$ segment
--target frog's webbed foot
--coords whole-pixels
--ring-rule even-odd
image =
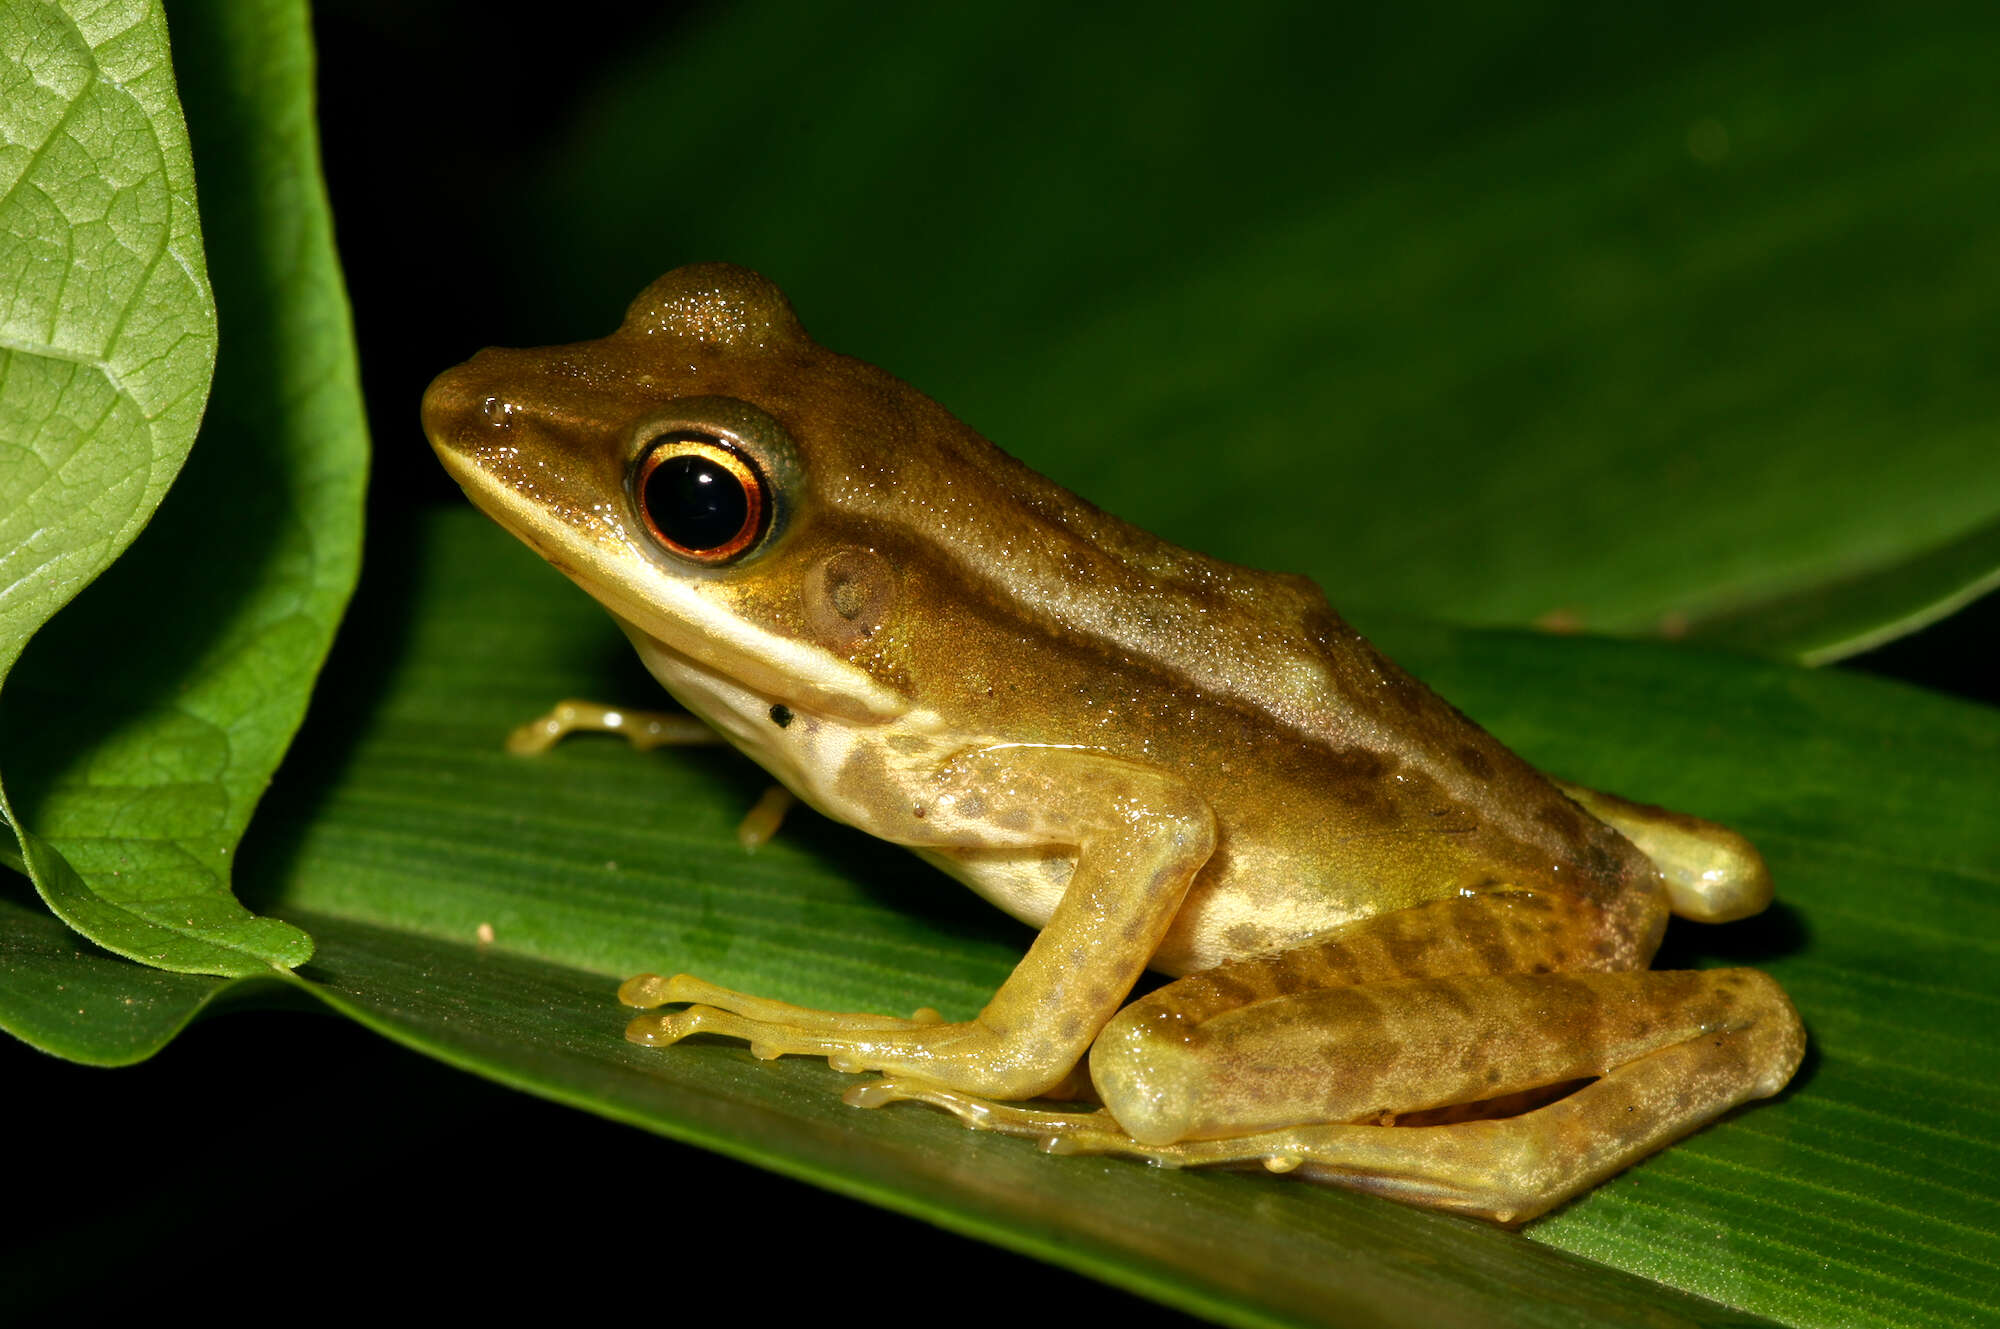
[[[637,710],[570,698],[556,704],[547,713],[512,730],[505,743],[508,751],[517,755],[538,755],[547,751],[571,733],[590,732],[614,734],[626,738],[635,750],[648,751],[661,746],[706,746],[722,744],[722,736],[697,717],[686,713]],[[789,790],[775,784],[767,788],[737,826],[737,839],[744,849],[751,852],[773,839],[796,800]]]
[[[627,1026],[626,1039],[652,1048],[670,1045],[697,1033],[740,1039],[761,1059],[800,1055],[824,1057],[834,1069],[849,1072],[872,1071],[931,1084],[951,1084],[999,1099],[1026,1099],[1056,1088],[1087,1084],[1074,1056],[1052,1071],[995,1053],[1006,1037],[979,1021],[949,1022],[931,1008],[918,1009],[909,1019],[876,1014],[820,1011],[731,991],[688,975],[640,975],[620,986],[619,997],[627,1006],[648,1007],[689,1002],[678,1010],[636,1016]]]
[[[1259,1163],[1275,1173],[1295,1170],[1302,1163],[1295,1131],[1275,1132],[1233,1139],[1158,1146],[1143,1145],[1127,1135],[1107,1109],[1064,1110],[990,1100],[910,1079],[890,1077],[851,1086],[842,1097],[851,1107],[876,1108],[898,1101],[919,1102],[951,1113],[967,1128],[1032,1139],[1047,1153],[1112,1155],[1135,1158],[1167,1168]],[[1050,1092],[1046,1097],[1059,1100],[1095,1098],[1081,1066],[1071,1084]]]

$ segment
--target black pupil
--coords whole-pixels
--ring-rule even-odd
[[[684,548],[702,552],[720,547],[737,538],[749,517],[749,500],[739,479],[726,467],[700,454],[682,454],[658,463],[646,478],[644,498],[650,517],[663,535]]]

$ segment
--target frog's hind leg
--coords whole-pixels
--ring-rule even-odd
[[[1098,1087],[1131,1143],[1088,1135],[1055,1143],[1063,1151],[1118,1152],[1190,1165],[1273,1160],[1314,1178],[1506,1222],[1525,1222],[1742,1103],[1778,1092],[1797,1068],[1805,1040],[1796,1013],[1778,985],[1756,970],[1474,976],[1392,982],[1329,990],[1237,1008],[1169,1039],[1154,1036],[1173,1003],[1139,1003],[1107,1030],[1091,1065]],[[1581,1081],[1589,1082],[1552,1103],[1510,1116],[1437,1125],[1395,1125],[1409,1115]]]
[[[1256,1166],[1507,1223],[1524,1223],[1740,1104],[1779,1091],[1799,1064],[1804,1036],[1788,999],[1768,977],[1754,970],[1460,977],[1351,987],[1252,1005],[1207,1022],[1193,1039],[1183,1030],[1160,1042],[1132,1035],[1134,1028],[1171,1026],[1169,1001],[1116,1020],[1101,1048],[1136,1042],[1147,1066],[1123,1086],[1100,1052],[1091,1060],[1108,1108],[1092,1113],[1003,1105],[896,1078],[854,1087],[846,1101],[864,1107],[907,1098],[950,1110],[970,1127],[1035,1138],[1049,1152],[1114,1154],[1172,1167]],[[1498,1104],[1583,1081],[1582,1087],[1522,1113],[1437,1124],[1396,1124],[1452,1117],[1448,1103]],[[1171,1123],[1150,1109],[1163,1102],[1189,1110]],[[1134,1139],[1133,1124],[1169,1138]]]
[[[1366,921],[1296,950],[1234,963],[1172,983],[1123,1009],[1098,1036],[1088,1067],[1105,1112],[1079,1114],[990,1103],[901,1079],[857,1088],[850,1100],[868,1105],[909,1097],[951,1110],[970,1126],[1037,1138],[1053,1152],[1121,1154],[1169,1166],[1260,1166],[1504,1222],[1527,1221],[1743,1102],[1778,1092],[1798,1065],[1805,1037],[1789,999],[1758,971],[1587,971],[1602,949],[1586,924],[1588,907],[1559,897],[1488,896],[1443,901]]]

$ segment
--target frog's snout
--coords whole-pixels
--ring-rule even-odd
[[[482,352],[469,361],[438,375],[427,387],[420,406],[420,419],[425,435],[442,458],[454,454],[468,457],[489,441],[492,432],[511,428],[517,409],[497,387],[495,378],[481,362],[491,360],[492,352]]]

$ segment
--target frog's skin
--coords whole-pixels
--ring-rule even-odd
[[[759,1055],[808,1054],[886,1077],[849,1092],[854,1103],[917,1098],[1061,1151],[1113,1152],[1171,1165],[1253,1164],[1509,1223],[1534,1217],[1744,1101],[1777,1093],[1800,1063],[1805,1035],[1784,992],[1757,970],[1648,971],[1670,911],[1703,922],[1745,917],[1769,902],[1769,874],[1742,837],[1708,823],[1550,781],[1375,650],[1303,578],[1244,569],[1172,546],[1095,508],[1011,459],[904,382],[814,344],[771,283],[737,267],[705,264],[672,272],[643,291],[608,338],[539,350],[487,350],[435,380],[422,407],[432,445],[474,502],[607,607],[665,689],[817,810],[919,853],[1040,933],[983,1012],[967,1023],[819,1012],[730,992],[688,976],[635,978],[621,993],[632,1006],[691,1005],[635,1019],[629,1037],[661,1045],[700,1031],[745,1039]],[[705,461],[666,463],[760,490],[764,520],[695,531],[656,494],[652,521],[643,512],[648,455],[664,437]],[[1035,1097],[1095,1098],[1101,1112],[1011,1105]],[[1147,966],[1182,978],[1124,1006]]]

